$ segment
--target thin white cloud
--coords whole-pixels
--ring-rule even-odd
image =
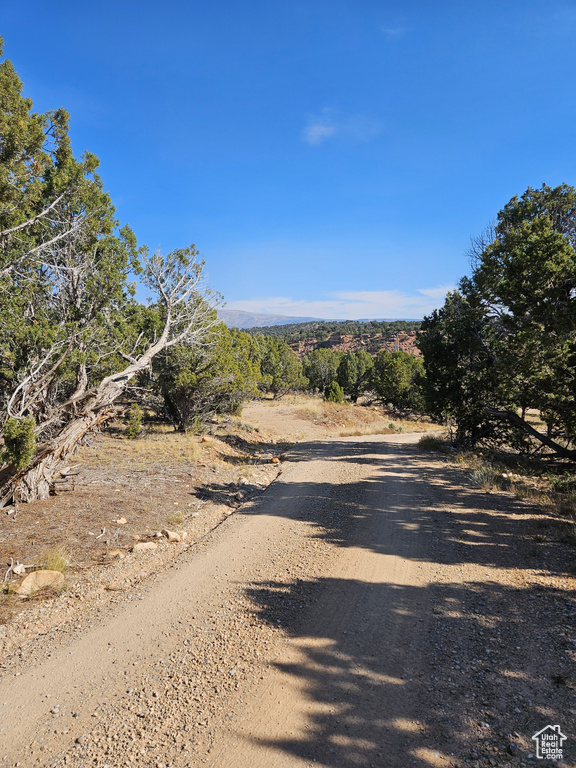
[[[433,288],[419,289],[419,293],[434,299],[444,299],[447,293],[451,291],[454,291],[456,286],[453,284],[447,284]]]
[[[318,145],[333,135],[336,130],[336,126],[331,124],[327,121],[315,120],[317,121],[311,121],[305,128],[303,132],[303,140],[310,145]]]
[[[347,115],[330,108],[325,108],[319,113],[308,117],[307,123],[302,132],[302,140],[312,146],[316,146],[331,138],[338,136],[359,141],[367,141],[377,136],[382,130],[381,123],[368,116],[360,114],[354,115]]]
[[[308,316],[331,319],[383,318],[381,317],[418,319],[442,305],[446,294],[454,286],[442,286],[423,289],[412,293],[393,290],[389,291],[372,291],[338,292],[318,300],[302,300],[285,297],[271,297],[232,301],[226,304],[226,308],[251,312],[288,315],[293,316]]]
[[[382,31],[388,39],[395,39],[401,37],[406,33],[406,29],[402,27],[383,27]]]

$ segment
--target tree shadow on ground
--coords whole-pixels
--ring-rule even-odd
[[[576,732],[574,661],[576,657],[576,602],[559,580],[556,586],[537,582],[537,573],[567,577],[574,550],[555,541],[555,519],[537,537],[529,506],[504,494],[489,494],[460,485],[464,474],[434,456],[427,459],[416,446],[398,443],[357,443],[347,442],[300,447],[291,458],[359,463],[373,467],[363,481],[335,487],[333,483],[277,481],[266,495],[266,514],[285,515],[308,522],[313,535],[339,547],[353,547],[445,568],[442,579],[420,586],[331,578],[253,584],[248,593],[261,619],[284,628],[292,638],[295,661],[276,665],[288,685],[296,685],[305,704],[306,734],[260,744],[333,768],[355,768],[359,766],[520,766],[535,749],[530,737],[547,724],[559,723],[569,738]],[[472,564],[495,576],[463,583],[456,577],[459,564]],[[517,582],[498,583],[497,571],[515,568],[526,577]],[[257,502],[252,513],[261,511]]]
[[[243,437],[232,434],[217,434],[215,436],[219,441],[240,452],[240,456],[229,455],[221,452],[220,459],[226,463],[234,465],[258,465],[270,463],[270,458],[282,455],[293,446],[288,442],[275,442],[247,440]]]
[[[292,636],[298,655],[293,663],[277,664],[277,668],[302,691],[306,723],[306,735],[262,743],[278,750],[331,767],[337,768],[453,765],[519,765],[533,750],[531,736],[547,724],[560,723],[567,736],[575,733],[576,720],[568,705],[576,687],[572,659],[576,646],[565,627],[575,619],[576,603],[555,589],[516,589],[480,582],[463,585],[437,584],[421,588],[346,580],[320,579],[289,583],[255,584],[249,592],[261,619],[277,627],[278,623]],[[423,604],[434,606],[429,614],[420,610]],[[563,650],[558,663],[557,647]],[[551,623],[542,616],[555,616]],[[342,614],[352,604],[352,611]]]
[[[307,521],[315,530],[316,536],[343,547],[353,546],[365,548],[381,554],[399,554],[397,536],[391,535],[385,540],[374,539],[369,531],[375,517],[384,516],[388,527],[402,535],[402,556],[447,564],[465,562],[504,568],[526,569],[545,568],[551,573],[564,574],[571,573],[576,563],[576,550],[566,538],[567,520],[549,515],[506,493],[490,493],[467,486],[465,473],[439,458],[427,454],[411,444],[387,442],[360,443],[332,441],[299,446],[288,454],[288,461],[337,461],[374,467],[374,471],[359,482],[335,484],[331,482],[293,482],[280,476],[261,499],[266,505],[267,514],[284,515]],[[425,552],[411,553],[410,539],[419,540],[424,538],[437,543]],[[249,513],[259,514],[261,505],[257,502]],[[428,465],[423,470],[423,458]]]
[[[236,507],[253,497],[257,493],[261,492],[264,486],[257,484],[247,484],[241,485],[235,482],[225,483],[205,483],[190,494],[201,501],[205,501],[209,500],[217,504],[225,504]]]

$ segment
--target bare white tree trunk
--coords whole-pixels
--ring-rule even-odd
[[[215,312],[198,290],[202,268],[195,260],[195,252],[187,251],[192,257],[183,262],[180,251],[162,258],[159,253],[145,262],[149,287],[155,288],[165,308],[165,323],[161,335],[138,357],[122,355],[130,363],[123,370],[107,377],[94,389],[85,392],[87,378],[85,370],[79,372],[76,391],[68,401],[62,404],[50,421],[64,417],[69,419],[58,434],[40,446],[27,466],[20,470],[12,465],[6,465],[0,469],[0,508],[13,500],[26,502],[46,498],[63,462],[75,451],[80,441],[89,433],[116,416],[119,411],[114,404],[134,377],[149,366],[154,356],[166,348],[184,342],[194,345],[202,345],[217,322]],[[76,414],[70,418],[70,410],[75,408]]]

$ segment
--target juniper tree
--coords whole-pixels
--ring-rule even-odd
[[[527,445],[527,439],[535,440],[567,458],[576,458],[573,446],[576,435],[576,189],[564,184],[555,188],[544,185],[539,189],[528,188],[520,198],[514,196],[499,213],[494,228],[473,244],[472,275],[461,280],[457,307],[453,296],[448,298],[443,308],[424,321],[419,342],[428,374],[428,398],[435,400],[436,408],[450,410],[457,404],[457,418],[463,437],[473,442],[487,436],[491,439],[509,440],[511,436],[519,444]],[[537,430],[524,418],[528,408],[538,409],[547,424],[546,434]]]
[[[71,151],[65,110],[35,114],[10,61],[0,64],[0,321],[3,329],[0,338],[0,421],[5,443],[0,471],[0,506],[16,498],[25,501],[45,497],[62,461],[73,451],[83,436],[117,414],[116,402],[131,381],[160,351],[181,343],[200,345],[215,322],[202,281],[202,263],[194,246],[164,255],[137,248],[135,237],[128,227],[119,228],[113,205],[97,173],[98,159],[88,153],[78,162]],[[148,311],[135,303],[129,270],[138,271],[153,296]],[[17,430],[15,422],[34,426],[32,443],[26,430]],[[22,439],[21,451],[11,441]]]

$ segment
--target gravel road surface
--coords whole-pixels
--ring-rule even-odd
[[[417,447],[418,434],[333,439],[299,445],[290,452],[275,483],[256,500],[243,505],[199,544],[187,550],[162,574],[119,595],[117,602],[87,613],[75,630],[46,640],[37,657],[13,666],[0,683],[0,766],[144,767],[165,768],[312,768],[534,765],[532,734],[549,723],[559,723],[567,737],[564,766],[572,765],[570,741],[576,737],[573,678],[573,576],[544,563],[531,552],[532,512],[510,496],[485,494],[462,485],[462,473]]]

